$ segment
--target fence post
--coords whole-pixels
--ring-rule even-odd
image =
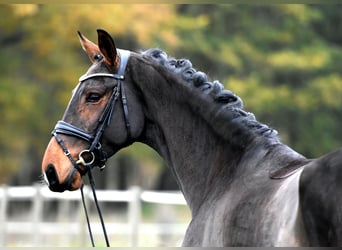
[[[141,191],[139,187],[135,186],[134,186],[130,188],[130,190],[132,194],[132,199],[129,203],[129,210],[128,212],[130,229],[131,235],[130,237],[131,247],[136,247],[138,246],[139,234],[139,226],[141,214]]]
[[[33,201],[33,207],[32,214],[33,212],[32,219],[33,217],[32,224],[32,242],[33,246],[38,246],[42,244],[41,237],[42,232],[41,231],[41,226],[43,214],[43,196],[41,192],[42,186],[36,183],[35,187],[36,191],[36,194]]]
[[[70,208],[71,204],[70,200],[66,199],[65,199],[58,202],[58,209],[57,214],[58,212],[57,218],[57,222],[65,223],[66,219],[69,221],[70,220],[70,216],[69,215],[71,210]],[[66,246],[70,245],[71,240],[73,239],[73,235],[65,232],[61,234],[60,245],[62,246]]]
[[[7,215],[8,197],[8,190],[6,185],[2,185],[1,190],[2,188],[2,198],[0,210],[0,246],[4,246],[6,245],[7,227],[6,229],[7,223]]]

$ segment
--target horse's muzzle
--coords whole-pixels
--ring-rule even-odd
[[[56,192],[63,192],[67,190],[74,190],[73,185],[74,179],[77,172],[77,170],[73,168],[70,173],[64,181],[61,184],[55,167],[53,164],[49,164],[46,169],[44,174],[44,178],[46,181],[50,190]]]

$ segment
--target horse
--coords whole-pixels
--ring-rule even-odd
[[[309,159],[282,143],[276,130],[258,121],[252,113],[244,110],[241,98],[223,86],[218,80],[210,81],[207,74],[196,70],[189,59],[174,59],[158,48],[139,52],[117,49],[113,39],[106,31],[98,29],[98,44],[93,43],[78,31],[79,39],[92,64],[75,88],[61,121],[56,124],[42,160],[42,172],[50,191],[60,192],[79,189],[83,182],[82,177],[96,165],[102,169],[107,159],[123,148],[135,142],[141,142],[153,148],[165,161],[175,178],[191,212],[191,221],[185,233],[182,246],[342,246],[342,148],[316,159]]]

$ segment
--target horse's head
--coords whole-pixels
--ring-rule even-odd
[[[51,190],[55,191],[74,190],[79,188],[82,184],[82,176],[93,166],[103,167],[106,159],[122,148],[133,142],[142,132],[144,125],[144,116],[136,95],[132,86],[130,77],[125,75],[130,53],[123,50],[117,50],[113,40],[109,34],[102,30],[98,30],[98,46],[79,33],[79,37],[83,48],[87,53],[93,64],[85,75],[81,77],[79,83],[73,91],[72,97],[64,114],[63,120],[58,122],[52,133],[52,137],[45,152],[42,164],[43,175]]]

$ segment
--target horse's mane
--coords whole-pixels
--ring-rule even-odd
[[[212,97],[213,101],[225,107],[223,110],[230,113],[225,117],[232,117],[234,123],[239,123],[241,128],[245,128],[247,131],[242,132],[244,133],[248,132],[249,134],[260,135],[269,138],[277,139],[277,131],[257,121],[253,113],[243,111],[243,103],[240,97],[237,96],[230,91],[224,89],[224,86],[220,82],[216,80],[212,82],[209,81],[207,74],[197,70],[192,67],[192,63],[186,59],[177,59],[170,57],[163,51],[156,48],[143,51],[142,54],[151,58],[156,62],[175,74],[180,75],[182,79],[186,81],[191,86],[197,88],[204,93]]]

